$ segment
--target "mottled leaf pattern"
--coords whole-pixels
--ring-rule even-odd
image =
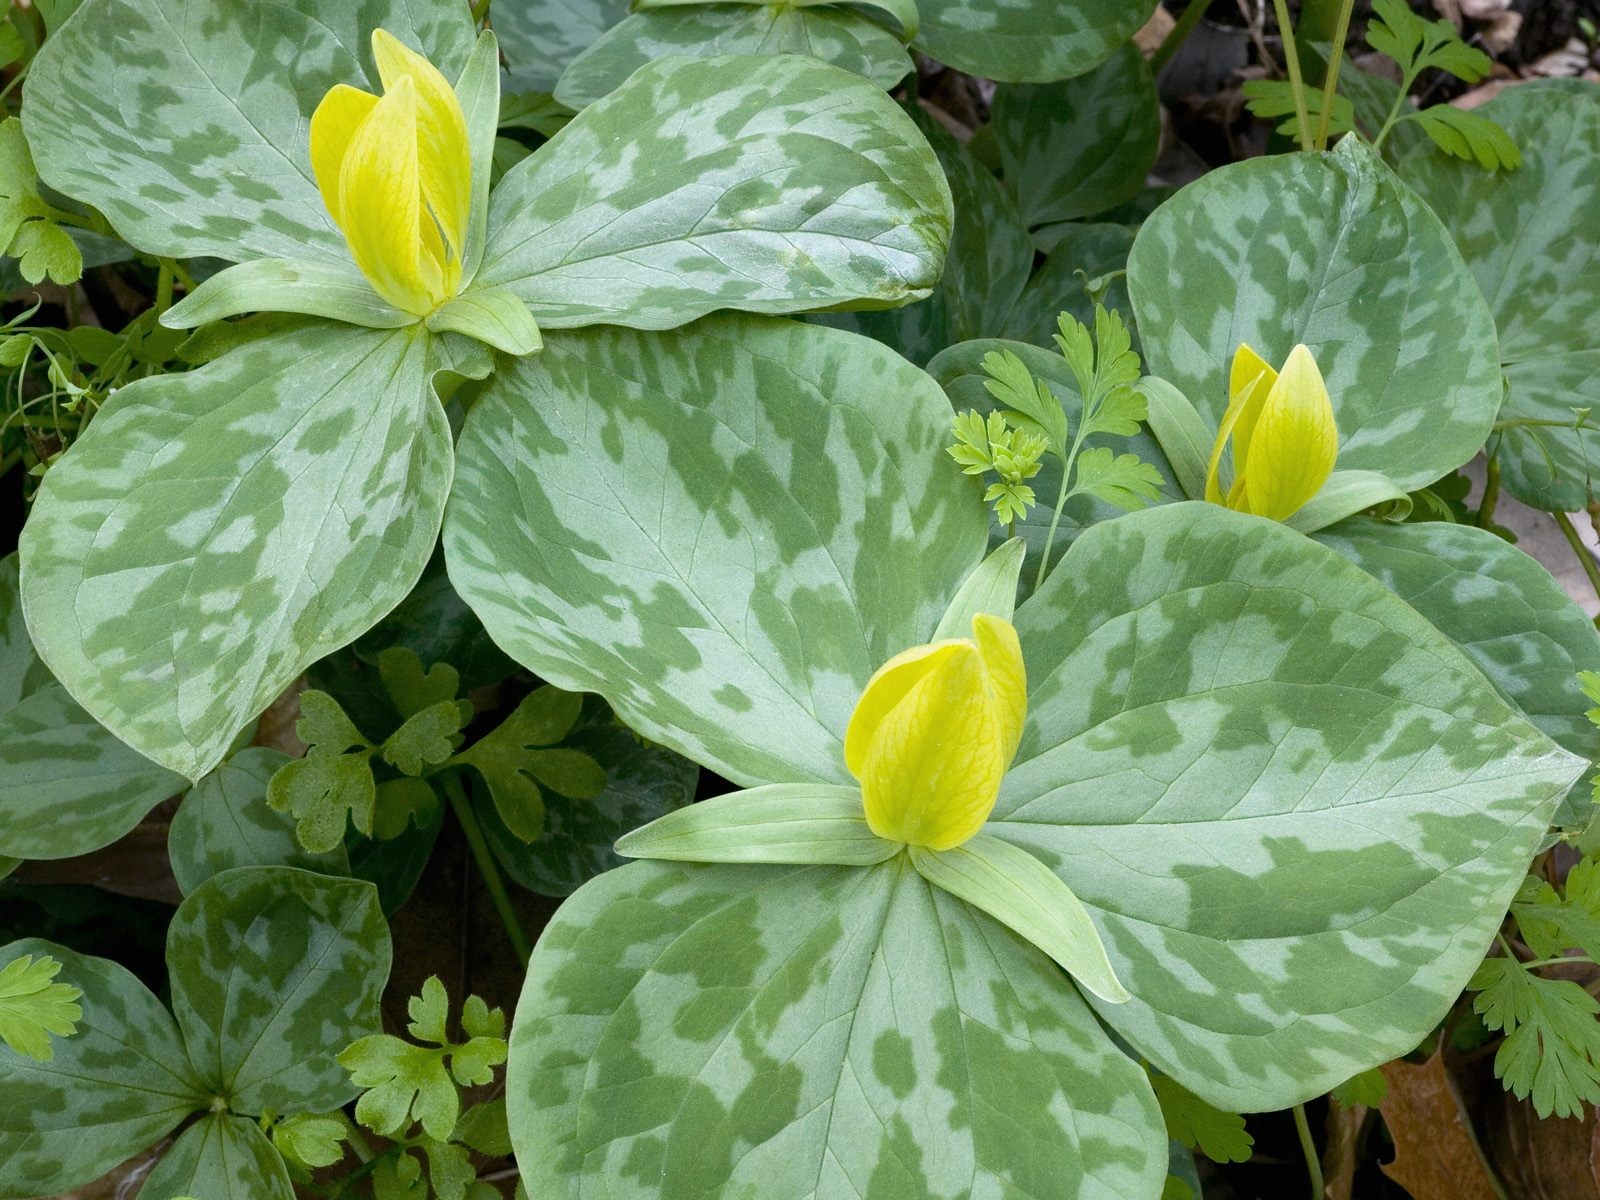
[[[433,547],[452,470],[449,425],[429,383],[431,341],[417,329],[386,332],[316,324],[260,339],[190,374],[153,378],[122,388],[44,481],[21,543],[24,604],[39,651],[85,708],[135,748],[172,770],[196,779],[220,761],[237,732],[312,662],[364,632],[410,591]]]
[[[1093,68],[1140,29],[1154,9],[1153,0],[918,0],[922,22],[915,46],[938,60],[970,74],[1011,82],[1041,82],[1076,76]]]
[[[536,842],[526,843],[509,831],[483,793],[475,793],[476,808],[490,846],[508,875],[521,885],[544,895],[565,896],[591,878],[624,862],[611,848],[620,836],[692,801],[700,771],[693,763],[665,748],[650,745],[615,720],[599,697],[588,697],[578,725],[561,746],[589,755],[606,770],[605,790],[590,799],[574,800],[545,789],[543,799],[543,828]]]
[[[1600,755],[1600,737],[1585,714],[1591,706],[1574,678],[1579,670],[1600,670],[1600,633],[1543,565],[1486,529],[1439,522],[1397,525],[1353,518],[1318,534],[1317,540],[1344,555],[1397,594],[1464,650],[1497,688],[1555,742],[1586,759]],[[1556,815],[1557,824],[1585,825],[1594,812],[1587,780],[1579,780]]]
[[[806,54],[866,78],[884,89],[892,88],[912,70],[911,58],[897,36],[862,12],[834,6],[792,8],[785,4],[710,4],[649,10],[632,14],[608,31],[567,67],[554,89],[557,101],[579,110],[613,91],[643,64],[672,54],[705,57],[732,54]]]
[[[293,1200],[295,1194],[282,1157],[254,1121],[225,1113],[209,1114],[183,1132],[151,1171],[138,1193],[147,1200],[168,1200],[186,1196],[214,1200]]]
[[[1167,1168],[1166,1137],[1144,1072],[1113,1046],[1049,959],[997,923],[932,887],[899,858],[875,868],[704,867],[642,862],[608,874],[579,890],[542,937],[513,1028],[507,1116],[529,1194],[577,1198],[599,1187],[616,1199],[802,1195],[824,1200],[905,1200],[909,1197],[1044,1196],[1072,1199],[1156,1196]]]
[[[860,690],[877,666],[900,649],[926,640],[961,581],[983,553],[985,520],[977,486],[940,452],[949,430],[950,405],[929,378],[867,338],[787,322],[725,316],[670,335],[601,330],[551,337],[543,353],[500,372],[471,412],[458,447],[458,476],[444,536],[451,578],[503,649],[568,691],[599,691],[630,726],[747,786],[776,781],[845,782],[840,737]]]
[[[6,1099],[0,1106],[0,1196],[10,1200],[58,1193],[88,1182],[165,1136],[190,1112],[209,1104],[211,1094],[191,1068],[173,1017],[138,979],[120,965],[32,938],[6,946],[0,962],[24,955],[50,956],[64,965],[59,979],[81,989],[83,1014],[76,1034],[56,1041],[54,1061],[41,1063],[0,1046],[0,1088]]]
[[[500,41],[508,72],[507,92],[552,92],[565,67],[607,30],[628,16],[631,0],[499,0],[493,14],[493,27]]]
[[[168,835],[168,852],[176,882],[186,895],[220,871],[249,866],[290,866],[332,875],[348,875],[350,866],[342,849],[326,854],[313,854],[303,849],[295,835],[295,819],[267,806],[267,783],[278,768],[292,760],[282,752],[264,747],[247,747],[231,757],[192,788],[172,820]]]
[[[1445,1013],[1482,957],[1560,798],[1588,764],[1558,748],[1499,698],[1475,667],[1430,624],[1350,563],[1278,524],[1202,504],[1180,504],[1131,515],[1089,529],[1015,618],[1029,669],[1030,709],[1022,744],[987,832],[1030,850],[1051,864],[1090,910],[1131,1003],[1097,1006],[1103,1019],[1162,1070],[1211,1103],[1233,1111],[1287,1107],[1414,1047]]]
[[[1600,306],[1600,89],[1580,80],[1545,80],[1509,89],[1478,111],[1503,126],[1523,153],[1523,165],[1515,171],[1490,174],[1447,157],[1427,142],[1415,147],[1402,161],[1401,170],[1449,227],[1494,313],[1508,385],[1502,419],[1573,423],[1575,408],[1600,412],[1600,333],[1594,318]],[[1600,490],[1595,481],[1600,459],[1600,435],[1592,418],[1586,431],[1531,425],[1508,428],[1498,445],[1506,489],[1529,504],[1551,510],[1582,510]]]
[[[1139,49],[1128,44],[1091,73],[1057,83],[1038,85],[1005,85],[996,90],[992,124],[1007,182],[1030,229],[1100,213],[1132,198],[1142,187],[1156,157],[1160,130],[1159,106],[1150,69]]]
[[[159,803],[182,790],[187,781],[138,754],[89,716],[65,691],[35,654],[22,618],[16,554],[0,559],[0,851],[18,858],[49,859],[85,854],[119,839]]]
[[[453,80],[471,51],[475,34],[465,7],[450,0],[299,0],[271,4],[216,3],[212,0],[89,0],[49,39],[29,70],[32,83],[24,123],[41,177],[64,193],[101,209],[125,239],[146,252],[172,256],[212,255],[233,261],[262,257],[348,259],[341,236],[330,220],[312,178],[307,141],[310,115],[329,87],[341,82],[378,92],[368,38],[379,25],[424,52]]]
[[[507,173],[492,197],[489,240],[478,284],[509,287],[529,304],[542,330],[611,321],[639,328],[673,327],[720,308],[783,313],[856,301],[889,306],[926,295],[938,277],[950,235],[950,193],[927,146],[907,117],[873,83],[805,56],[666,59],[640,69],[618,91],[586,109],[540,150]]]
[[[1129,287],[1140,328],[1161,331],[1146,344],[1147,371],[1178,386],[1215,427],[1227,400],[1227,371],[1239,343],[1247,343],[1270,362],[1282,362],[1296,343],[1309,345],[1328,384],[1341,436],[1339,468],[1376,470],[1408,489],[1425,486],[1471,458],[1481,448],[1499,409],[1501,394],[1493,324],[1450,237],[1430,210],[1359,140],[1346,137],[1332,153],[1281,155],[1238,163],[1212,172],[1164,204],[1141,229],[1129,261]]]
[[[345,1104],[358,1093],[334,1058],[341,1048],[380,1029],[377,1002],[390,972],[390,938],[373,885],[284,867],[254,867],[222,872],[197,888],[179,908],[168,931],[167,950],[173,1005],[195,1073],[228,1099],[229,1109],[254,1116],[269,1108],[278,1111],[327,1111]]]

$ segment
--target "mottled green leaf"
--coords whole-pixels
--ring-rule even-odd
[[[92,718],[57,683],[34,652],[23,622],[19,597],[17,555],[0,558],[0,851],[19,858],[52,859],[87,853],[109,844],[128,832],[159,803],[184,789],[186,781],[136,753]]]
[[[24,604],[39,652],[84,707],[135,748],[172,770],[197,779],[220,761],[239,728],[265,708],[307,665],[364,632],[411,590],[433,547],[452,470],[449,426],[428,379],[439,363],[420,331],[383,332],[319,324],[267,336],[188,374],[142,380],[119,390],[44,480],[21,541]]]
[[[811,1196],[821,1200],[898,1200],[926,1196],[1154,1197],[1166,1172],[1167,1142],[1144,1073],[1112,1045],[1048,958],[990,919],[926,883],[901,858],[874,868],[693,866],[642,862],[595,879],[561,909],[537,948],[515,1023],[508,1073],[508,1117],[529,1195],[575,1198],[598,1186],[618,1200],[713,1195]]]
[[[987,832],[1031,851],[1057,870],[1095,918],[1118,976],[1135,998],[1123,1006],[1095,1002],[1102,1018],[1159,1068],[1211,1103],[1231,1110],[1287,1107],[1414,1047],[1448,1010],[1481,958],[1560,799],[1588,764],[1560,749],[1501,700],[1469,659],[1417,613],[1346,560],[1278,524],[1206,505],[1182,503],[1103,523],[1086,532],[1016,618],[1031,682],[1028,726]]]
[[[886,307],[927,295],[937,278],[951,234],[949,191],[922,136],[881,90],[860,77],[804,56],[663,59],[640,69],[617,91],[586,109],[542,148],[506,174],[492,198],[489,241],[477,286],[509,288],[529,304],[542,330],[605,322],[641,328],[670,328],[720,308],[780,313],[847,303]]]
[[[707,4],[634,12],[604,34],[568,66],[553,89],[557,101],[579,110],[617,89],[639,66],[670,55],[690,56],[804,54],[865,77],[882,89],[891,89],[912,70],[912,61],[899,37],[864,13],[839,6],[797,7],[784,4]]]
[[[0,1108],[0,1195],[10,1200],[53,1194],[87,1183],[166,1135],[190,1112],[207,1106],[211,1095],[192,1070],[174,1019],[142,983],[120,965],[31,938],[6,947],[0,954],[5,961],[21,955],[47,956],[63,963],[63,977],[82,990],[83,1015],[76,1034],[57,1043],[54,1060],[45,1064],[0,1046],[0,1087],[7,1101]]]
[[[198,1197],[207,1200],[294,1200],[295,1193],[282,1157],[254,1121],[226,1113],[210,1113],[184,1131],[153,1168],[138,1192],[146,1200],[172,1200],[177,1197]]]
[[[1454,161],[1427,143],[1410,151],[1400,169],[1450,228],[1495,317],[1508,384],[1502,419],[1513,422],[1548,421],[1572,425],[1574,408],[1600,412],[1600,332],[1594,320],[1600,296],[1600,88],[1579,80],[1544,80],[1510,89],[1477,111],[1501,124],[1523,152],[1523,165],[1513,172],[1486,173],[1476,166]],[[1600,422],[1591,420],[1586,431],[1523,424],[1505,430],[1498,447],[1506,489],[1525,502],[1549,510],[1582,510],[1597,492],[1593,464],[1600,459]]]
[[[1141,329],[1160,331],[1146,346],[1148,371],[1180,387],[1214,429],[1227,402],[1227,374],[1238,344],[1247,343],[1271,363],[1281,363],[1296,343],[1308,344],[1328,384],[1341,437],[1338,467],[1379,471],[1407,489],[1425,486],[1471,458],[1481,448],[1499,409],[1501,394],[1493,323],[1472,287],[1462,259],[1434,214],[1358,139],[1345,138],[1331,154],[1282,154],[1217,169],[1164,204],[1140,230],[1129,261],[1129,286]]]
[[[1153,0],[918,0],[922,22],[915,46],[934,58],[967,73],[1007,82],[1045,82],[1079,75],[1094,68],[1142,27],[1154,9]]]
[[[985,384],[988,377],[981,364],[989,353],[1013,352],[1036,378],[1045,381],[1064,404],[1070,428],[1076,430],[1082,409],[1077,382],[1063,357],[1042,348],[1010,341],[978,340],[953,346],[929,363],[929,372],[941,384],[955,409],[988,412],[997,407]],[[1013,534],[1027,542],[1028,560],[1022,571],[1023,588],[1030,590],[1052,516],[1052,507],[1060,490],[1062,462],[1053,456],[1045,458],[1041,472],[1030,481],[1042,503],[1010,530],[996,522],[990,536],[997,544]],[[1144,462],[1154,465],[1163,477],[1162,491],[1172,499],[1183,497],[1162,449],[1146,429],[1131,438],[1096,435],[1086,438],[1084,447],[1136,453]],[[1093,524],[1122,515],[1123,510],[1091,494],[1080,493],[1067,499],[1057,535],[1056,552]]]
[[[606,31],[629,15],[629,0],[496,0],[493,22],[508,70],[509,91],[551,93],[566,66]]]
[[[256,258],[317,258],[346,263],[349,257],[312,178],[308,147],[309,117],[328,89],[339,82],[380,92],[369,46],[370,32],[380,26],[425,53],[453,80],[473,48],[474,31],[465,6],[449,0],[296,0],[292,3],[218,5],[207,0],[89,0],[46,42],[29,70],[30,94],[23,121],[42,179],[65,194],[101,210],[125,239],[145,252],[178,257],[209,255],[233,261]]]
[[[1139,49],[1127,44],[1092,72],[1056,83],[1037,85],[1003,85],[995,91],[993,125],[1006,180],[1029,228],[1087,217],[1114,207],[1137,194],[1155,162],[1160,132],[1159,106],[1150,69]]]
[[[1580,670],[1600,670],[1600,633],[1543,565],[1489,531],[1439,521],[1397,525],[1357,519],[1320,532],[1316,539],[1343,554],[1412,606],[1466,653],[1503,695],[1558,744],[1591,761],[1600,755],[1600,738],[1585,713],[1590,706],[1575,677]],[[1593,811],[1586,783],[1580,780],[1556,814],[1556,824],[1586,825]]]
[[[915,363],[923,364],[952,343],[998,333],[1007,323],[1031,272],[1035,252],[1016,204],[990,172],[936,120],[916,104],[907,109],[936,154],[953,196],[955,219],[943,272],[931,297],[918,303],[885,311],[849,312],[822,316],[821,323],[862,333],[884,342]]]
[[[168,833],[168,852],[176,882],[186,895],[212,876],[231,868],[251,866],[289,866],[331,875],[349,875],[349,864],[342,847],[323,855],[307,852],[296,838],[293,818],[268,806],[266,788],[275,771],[293,760],[279,751],[263,747],[249,747],[238,752],[193,787],[174,816]]]
[[[325,1111],[341,1106],[357,1094],[334,1058],[340,1049],[380,1028],[378,1000],[388,976],[391,954],[389,934],[373,886],[362,881],[334,878],[286,867],[252,867],[222,872],[201,885],[181,904],[168,930],[167,953],[174,1008],[195,1072],[227,1098],[231,1111],[255,1115],[269,1108],[279,1111]]]
[[[664,747],[652,745],[621,724],[597,696],[585,698],[584,714],[563,744],[605,768],[605,789],[588,799],[571,799],[553,791],[543,797],[543,824],[537,839],[530,843],[514,835],[500,819],[491,799],[478,792],[473,799],[489,844],[508,875],[523,886],[545,895],[566,896],[591,878],[624,862],[612,849],[620,836],[692,801],[700,772],[695,764]]]
[[[950,405],[925,375],[869,339],[792,323],[728,316],[667,336],[601,329],[550,339],[545,352],[500,372],[470,413],[458,449],[458,478],[445,537],[452,579],[501,646],[541,676],[569,690],[601,692],[630,726],[747,786],[779,781],[845,782],[839,738],[860,691],[876,667],[901,648],[924,641],[983,550],[985,519],[976,487],[941,451],[949,430]]]
[[[1043,264],[1033,274],[1001,328],[993,334],[1049,348],[1058,327],[1058,316],[1064,311],[1080,322],[1093,324],[1094,304],[1097,298],[1109,309],[1119,312],[1132,327],[1133,310],[1127,294],[1125,270],[1134,237],[1133,230],[1121,225],[1073,223],[1055,227],[1056,237]]]

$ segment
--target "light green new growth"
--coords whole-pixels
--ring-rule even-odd
[[[1011,351],[990,352],[984,357],[985,387],[1003,409],[1003,416],[1024,435],[1029,435],[1063,463],[1062,480],[1034,584],[1036,589],[1048,574],[1050,554],[1065,503],[1075,495],[1090,495],[1129,512],[1159,499],[1161,476],[1158,470],[1132,453],[1115,454],[1109,447],[1083,448],[1087,438],[1097,435],[1128,437],[1136,435],[1148,412],[1145,397],[1133,387],[1141,375],[1139,355],[1131,349],[1131,335],[1119,314],[1096,303],[1094,331],[1065,312],[1059,314],[1056,345],[1075,377],[1082,402],[1081,416],[1074,436],[1062,403],[1046,382],[1033,376],[1021,359]],[[975,434],[979,416],[974,412],[957,417],[957,437],[966,443],[963,433]],[[949,451],[971,475],[976,456],[964,444]],[[985,499],[995,501],[997,514],[1001,512],[999,497],[1007,480],[1002,474],[1002,483],[991,488]],[[1027,501],[1017,516],[1033,503],[1032,488],[1023,488]],[[1038,472],[1036,451],[1027,478]]]
[[[77,1033],[77,1024],[83,1014],[79,1000],[82,994],[79,988],[54,981],[63,965],[52,958],[23,955],[0,968],[0,1040],[14,1052],[42,1062],[52,1061],[55,1053],[50,1037],[67,1037]]]
[[[1150,1082],[1164,1119],[1169,1137],[1191,1149],[1196,1149],[1217,1163],[1244,1162],[1252,1157],[1253,1138],[1246,1129],[1242,1115],[1218,1109],[1186,1089],[1174,1079],[1152,1070]]]
[[[1048,446],[1045,438],[1012,428],[1003,412],[991,412],[986,418],[974,409],[954,416],[954,432],[957,442],[946,450],[966,474],[980,476],[991,471],[999,477],[985,492],[984,502],[993,504],[996,517],[1009,527],[1024,516],[1036,502],[1035,490],[1025,482],[1040,471],[1040,458]],[[1016,365],[1026,371],[1018,359]]]
[[[440,979],[431,976],[407,1006],[411,1019],[407,1030],[417,1045],[384,1033],[362,1038],[340,1053],[337,1059],[357,1086],[367,1089],[356,1104],[356,1120],[384,1137],[400,1135],[416,1121],[427,1138],[442,1142],[449,1139],[461,1114],[460,1087],[491,1083],[495,1068],[507,1059],[506,1020],[501,1009],[489,1009],[477,995],[467,997],[459,1020],[468,1040],[452,1043],[448,1032],[449,998]]]

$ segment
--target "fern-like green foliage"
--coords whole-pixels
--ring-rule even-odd
[[[0,1040],[14,1052],[41,1062],[53,1061],[54,1055],[52,1037],[72,1037],[83,1014],[79,1001],[82,993],[79,989],[55,980],[63,965],[52,958],[25,955],[0,967]]]
[[[1243,1116],[1217,1109],[1170,1078],[1152,1071],[1150,1081],[1171,1138],[1219,1163],[1248,1161],[1252,1156],[1253,1138],[1247,1131]]]

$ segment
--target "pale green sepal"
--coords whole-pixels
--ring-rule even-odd
[[[1400,520],[1410,513],[1411,503],[1406,491],[1380,472],[1365,470],[1343,470],[1333,472],[1317,494],[1283,523],[1302,533],[1313,533],[1379,504],[1398,502],[1401,509],[1392,519]]]
[[[902,848],[900,844],[877,837],[867,825],[859,788],[811,784],[779,784],[731,793],[682,808],[620,838],[615,850],[626,857],[693,862],[871,866],[890,859]]]
[[[933,641],[972,636],[972,620],[978,614],[989,614],[1009,621],[1014,613],[1019,576],[1026,556],[1026,542],[1021,537],[1010,539],[990,553],[968,577],[951,602],[933,635]]]
[[[301,259],[259,259],[230,266],[203,282],[195,291],[161,315],[161,324],[171,329],[193,329],[228,317],[257,312],[284,312],[316,316],[374,329],[395,329],[416,323],[417,317],[382,300],[354,264]]]
[[[479,37],[472,54],[455,87],[467,125],[472,179],[472,197],[466,243],[463,254],[462,281],[470,283],[482,259],[486,238],[493,155],[500,113],[499,45],[493,31],[485,30]]]
[[[1166,380],[1153,376],[1144,376],[1136,387],[1147,401],[1147,424],[1167,456],[1180,487],[1188,498],[1198,500],[1204,497],[1208,458],[1214,437],[1193,404],[1181,390]]]
[[[520,357],[541,350],[543,343],[539,327],[526,303],[507,288],[490,288],[470,291],[451,300],[426,317],[427,328],[435,333],[456,332],[501,351]]]
[[[1131,997],[1114,972],[1097,929],[1077,896],[1053,871],[1027,851],[992,835],[980,834],[950,850],[932,851],[916,846],[909,847],[911,863],[926,880],[992,916],[1050,956],[1084,988],[1106,1003],[1125,1004]]]

